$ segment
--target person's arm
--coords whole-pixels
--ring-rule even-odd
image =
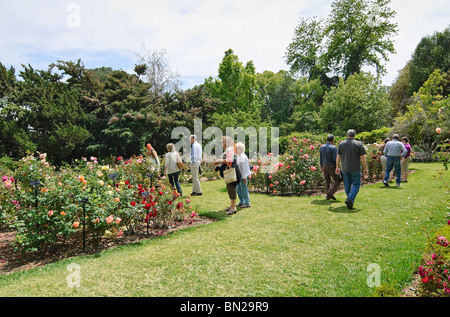
[[[359,157],[361,158],[360,159],[364,169],[364,175],[368,176],[366,175],[368,175],[368,171],[366,162],[365,155],[363,155]]]
[[[338,175],[340,175],[340,164],[341,158],[339,154],[338,154],[336,158],[336,168],[335,173]]]
[[[322,149],[320,149],[319,158],[319,162],[322,170],[323,172],[323,158]]]
[[[408,151],[404,145],[403,143],[400,143],[402,147],[401,159],[402,159],[407,155]]]

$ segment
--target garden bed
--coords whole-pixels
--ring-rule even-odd
[[[145,224],[136,228],[136,232],[133,234],[124,233],[121,237],[111,238],[102,237],[96,244],[92,243],[92,239],[87,239],[84,251],[83,248],[83,240],[81,232],[76,236],[68,241],[55,244],[44,250],[22,254],[14,250],[13,244],[16,233],[13,231],[8,231],[0,232],[0,275],[8,274],[33,268],[42,266],[68,258],[78,256],[93,254],[122,245],[126,245],[161,236],[175,233],[180,230],[192,227],[196,227],[214,222],[216,220],[205,217],[196,217],[192,223],[186,222],[175,223],[171,228],[165,230],[150,228],[149,234],[147,234],[147,228]]]

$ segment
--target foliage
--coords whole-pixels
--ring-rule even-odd
[[[380,174],[383,178],[384,176],[385,175],[381,175],[382,169],[381,160],[381,156],[383,155],[377,145],[378,144],[370,144],[372,145],[366,144],[368,145],[364,145],[364,146],[366,150],[366,160],[368,172],[368,175],[369,179],[376,179],[380,178]]]
[[[442,32],[437,31],[432,35],[423,37],[413,52],[409,67],[410,67],[409,72],[410,84],[409,95],[411,96],[420,89],[428,79],[431,74],[436,70],[439,70],[444,73],[450,71],[450,27],[448,27]],[[448,94],[449,90],[445,93]]]
[[[391,130],[391,128],[385,127],[381,127],[383,128],[375,129],[375,130],[358,133],[358,139],[363,142],[367,144],[373,143],[382,142],[387,138]]]
[[[295,31],[293,41],[286,50],[286,63],[291,66],[291,72],[308,75],[310,79],[320,79],[323,84],[330,86],[337,84],[336,79],[327,74],[331,72],[346,79],[351,75],[360,73],[364,66],[372,66],[376,68],[378,74],[382,74],[386,71],[382,62],[388,60],[388,53],[395,53],[392,37],[397,34],[397,24],[391,22],[396,12],[389,8],[390,0],[336,0],[331,4],[332,9],[327,20],[314,18],[301,19]]]
[[[80,60],[74,62],[59,61],[49,66],[48,71],[36,70],[29,66],[24,66],[24,71],[19,73],[20,80],[16,78],[15,70],[6,68],[0,64],[0,123],[2,127],[0,134],[0,156],[7,155],[17,160],[31,153],[39,152],[48,154],[48,161],[60,166],[65,162],[69,163],[84,156],[94,156],[104,160],[113,155],[127,157],[140,154],[141,147],[147,143],[152,143],[157,151],[163,151],[170,140],[173,127],[184,126],[192,130],[194,119],[201,118],[206,125],[211,125],[211,117],[218,102],[203,85],[185,91],[165,92],[157,95],[150,91],[152,84],[141,79],[143,70],[143,65],[135,65],[136,74],[113,70],[105,67],[92,70],[86,69]]]
[[[341,79],[338,86],[333,88],[325,94],[324,101],[319,113],[322,124],[324,130],[338,135],[346,134],[348,129],[354,129],[359,132],[370,131],[381,128],[389,124],[391,108],[387,93],[378,80],[369,74],[363,73],[352,75],[346,80]]]
[[[389,284],[383,284],[378,287],[375,290],[371,296],[372,297],[398,297],[398,291],[393,285]]]
[[[439,143],[449,137],[450,125],[450,96],[444,97],[443,94],[445,87],[445,80],[448,75],[437,70],[431,74],[429,78],[414,96],[412,103],[407,106],[407,112],[403,115],[395,119],[394,126],[392,132],[407,136],[413,144],[418,145],[426,154],[429,160],[438,147]]]
[[[249,185],[255,190],[273,194],[279,194],[283,195],[288,194],[302,195],[322,184],[323,179],[320,170],[318,153],[319,153],[320,144],[308,139],[300,139],[296,137],[292,137],[288,142],[288,147],[286,152],[273,160],[271,156],[260,158],[253,167]]]
[[[441,296],[444,297],[450,297],[450,254],[449,243],[447,238],[450,237],[450,219],[447,225],[437,232],[437,233],[433,238],[429,239],[429,245],[427,254],[424,259],[422,265],[417,268],[421,279],[420,287],[421,295],[427,297]]]
[[[151,218],[153,226],[164,229],[175,221],[192,220],[196,215],[191,206],[189,200],[182,201],[178,194],[162,181],[156,181],[152,187],[149,179],[144,176],[140,178],[136,175],[141,172],[147,172],[153,168],[145,153],[142,157],[134,157],[125,161],[119,157],[114,165],[100,165],[95,157],[75,161],[73,166],[64,166],[58,171],[47,162],[45,153],[37,157],[31,155],[18,162],[14,172],[16,185],[12,187],[12,178],[5,176],[0,191],[2,200],[1,219],[8,220],[9,227],[17,231],[15,243],[17,247],[24,251],[38,250],[67,240],[84,231],[95,242],[102,236],[109,233],[119,237],[126,231],[133,233],[137,227],[143,225],[145,220]],[[144,198],[143,192],[148,193]]]

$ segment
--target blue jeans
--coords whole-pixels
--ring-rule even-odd
[[[175,172],[177,173],[169,174],[168,177],[169,177],[169,181],[173,188],[176,188],[178,193],[181,195],[182,195],[182,190],[179,181],[179,176],[180,172]]]
[[[359,191],[361,184],[361,173],[360,171],[354,172],[347,172],[343,170],[341,170],[342,175],[344,184],[345,192],[347,196],[347,200],[348,198],[353,204]]]
[[[384,179],[384,182],[388,182],[389,179],[389,175],[393,168],[396,172],[396,183],[399,184],[401,183],[401,163],[400,158],[396,157],[387,157],[386,166],[386,171]]]
[[[236,191],[237,192],[239,199],[239,204],[242,205],[250,205],[250,201],[248,188],[247,186],[249,179],[249,178],[246,179],[247,183],[243,183],[243,181],[242,179],[238,185],[237,184]]]

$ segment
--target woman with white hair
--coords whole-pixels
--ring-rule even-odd
[[[247,156],[245,153],[245,144],[241,142],[236,144],[237,156],[237,162],[241,175],[241,182],[237,185],[236,189],[239,199],[239,203],[237,206],[242,208],[246,208],[250,207],[250,200],[249,196],[248,185],[250,173],[249,161]]]
[[[164,175],[169,176],[169,181],[173,188],[176,188],[178,193],[182,196],[182,190],[179,181],[180,167],[179,169],[178,164],[182,162],[182,160],[178,152],[177,152],[173,143],[169,143],[166,147],[168,152],[166,154],[165,158],[165,162]]]

